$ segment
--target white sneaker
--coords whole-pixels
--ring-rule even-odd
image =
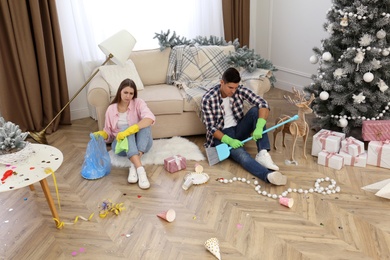
[[[150,184],[147,177],[144,167],[140,166],[142,167],[137,168],[138,180],[138,184],[141,189],[146,189],[150,188]]]
[[[279,168],[273,161],[270,155],[267,151],[268,150],[263,149],[257,154],[255,159],[258,163],[271,170],[278,171],[279,169]]]
[[[131,164],[130,168],[129,169],[128,182],[132,184],[135,183],[137,183],[138,179],[138,177],[134,164]]]
[[[269,173],[267,176],[268,181],[272,184],[277,185],[285,185],[287,182],[287,177],[285,176],[281,173],[277,171],[276,171]]]

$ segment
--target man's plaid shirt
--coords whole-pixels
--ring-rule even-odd
[[[203,95],[201,103],[202,119],[205,125],[206,129],[206,143],[203,145],[207,148],[213,146],[213,134],[218,130],[222,130],[224,126],[224,115],[223,102],[220,90],[220,83],[214,87],[210,89]],[[230,100],[230,104],[235,118],[238,123],[244,116],[244,101],[247,101],[251,106],[255,106],[259,108],[269,108],[267,101],[253,92],[253,91],[241,85],[240,84],[236,91]]]

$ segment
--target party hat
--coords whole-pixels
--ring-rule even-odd
[[[219,246],[219,242],[217,238],[210,238],[205,242],[205,246],[207,250],[208,250],[219,260],[221,260],[220,250]]]

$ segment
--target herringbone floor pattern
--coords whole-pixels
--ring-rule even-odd
[[[137,185],[127,185],[127,169],[116,168],[106,177],[94,181],[82,179],[80,172],[90,132],[98,130],[94,120],[88,118],[74,121],[71,126],[63,126],[55,133],[47,136],[49,144],[59,148],[64,155],[64,162],[56,174],[61,203],[60,218],[67,224],[60,230],[56,228],[43,193],[38,184],[34,192],[26,188],[0,193],[0,259],[187,259],[216,259],[204,247],[204,242],[213,236],[219,240],[222,259],[376,259],[390,259],[390,206],[389,201],[362,190],[361,187],[390,177],[390,170],[371,166],[364,168],[346,166],[338,171],[318,165],[315,158],[310,156],[305,160],[302,156],[302,141],[298,140],[295,158],[299,165],[287,165],[283,162],[290,157],[289,149],[280,149],[271,151],[274,160],[288,178],[286,187],[276,187],[259,181],[263,189],[271,193],[280,194],[288,188],[307,189],[313,187],[315,179],[329,177],[335,179],[342,192],[330,195],[292,193],[295,202],[292,208],[283,207],[274,199],[257,194],[254,189],[253,177],[228,159],[212,167],[205,161],[201,162],[205,172],[211,176],[207,184],[192,187],[185,192],[181,187],[183,178],[186,173],[193,170],[195,162],[188,161],[186,170],[171,174],[167,173],[162,166],[148,165],[146,169],[151,183],[150,190],[140,190]],[[277,89],[273,89],[265,95],[272,108],[270,122],[283,113],[293,114],[295,110],[282,97],[284,93]],[[127,208],[117,216],[112,214],[103,219],[98,216],[99,206],[104,199],[123,204]],[[174,222],[167,223],[155,215],[170,208],[175,209],[177,216]],[[235,176],[251,180],[251,185],[241,182],[223,184],[215,180],[222,177],[230,179]],[[88,217],[92,213],[96,213],[89,222],[81,220],[71,225],[76,216]],[[190,136],[190,140],[202,147],[204,136]],[[57,207],[53,178],[49,176],[48,181]],[[250,142],[245,145],[252,153],[256,154],[254,142]],[[307,147],[308,155],[311,150],[311,133]],[[288,136],[287,143],[292,141]]]

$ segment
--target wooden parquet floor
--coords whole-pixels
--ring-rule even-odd
[[[61,203],[60,218],[67,223],[62,230],[57,229],[41,188],[37,184],[34,192],[27,188],[0,193],[0,259],[165,259],[216,259],[204,246],[204,241],[215,236],[219,240],[222,259],[295,259],[390,259],[390,202],[360,188],[390,177],[390,170],[371,166],[364,168],[346,166],[339,171],[316,164],[318,159],[310,156],[313,132],[310,133],[307,147],[308,159],[302,157],[302,141],[298,139],[295,156],[299,165],[286,165],[284,161],[290,157],[289,148],[282,149],[279,135],[279,149],[270,151],[273,159],[288,178],[288,185],[276,187],[260,181],[261,189],[279,195],[288,188],[297,189],[313,188],[316,178],[332,177],[341,188],[341,192],[329,195],[290,193],[295,202],[292,208],[283,207],[275,199],[260,195],[254,190],[253,177],[230,160],[226,160],[210,168],[207,161],[200,162],[210,177],[209,183],[191,187],[186,191],[181,188],[184,175],[194,169],[195,162],[187,161],[187,169],[173,174],[167,173],[162,166],[150,165],[145,166],[152,186],[149,190],[140,190],[136,184],[127,184],[127,169],[113,168],[109,175],[99,180],[86,180],[81,177],[80,171],[89,137],[89,133],[97,130],[97,123],[89,118],[72,121],[72,126],[62,126],[60,130],[47,136],[49,144],[59,148],[64,155],[64,161],[56,174]],[[282,98],[284,91],[273,89],[265,95],[272,108],[270,120],[270,126],[280,114],[293,114],[296,110]],[[126,209],[117,216],[113,214],[103,218],[98,217],[99,206],[105,199],[124,204]],[[159,218],[155,214],[173,207],[178,215],[171,224]],[[225,184],[218,182],[217,177],[230,179],[235,176],[250,180],[251,184],[240,182]],[[187,138],[200,146],[203,152],[204,136],[191,136]],[[53,180],[50,176],[48,182],[56,205],[58,206]],[[79,220],[72,224],[76,216],[88,217],[91,213],[95,213],[90,221]],[[245,145],[253,155],[256,149],[253,141]],[[291,137],[287,136],[287,144],[291,143]],[[272,131],[269,135],[272,142]]]

